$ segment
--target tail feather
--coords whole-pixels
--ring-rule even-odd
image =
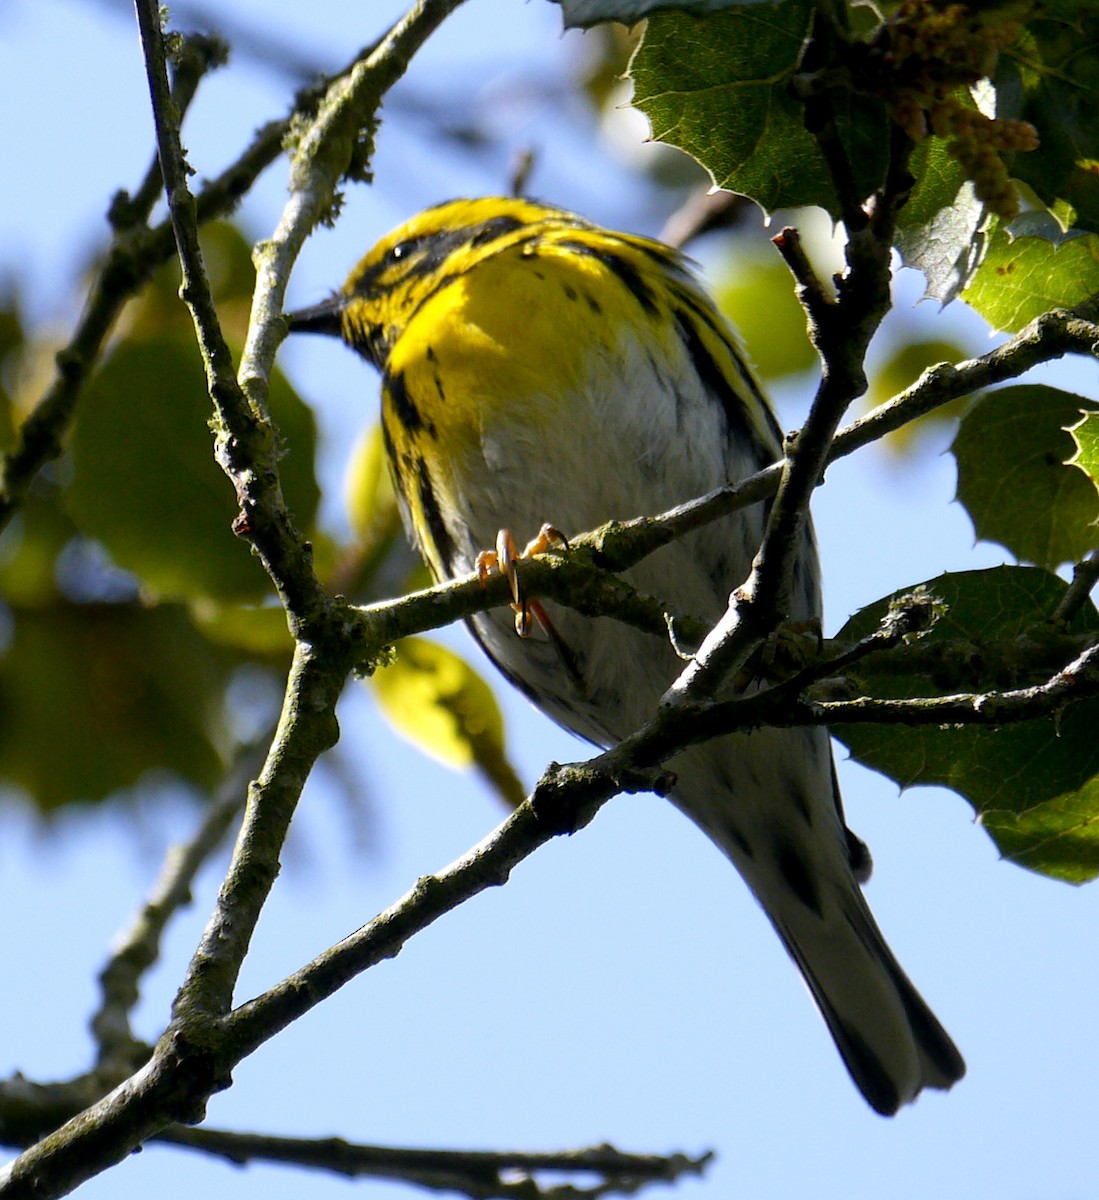
[[[890,1117],[927,1087],[946,1090],[965,1075],[965,1063],[957,1048],[893,956],[861,898],[856,894],[861,919],[849,923],[853,935],[846,945],[829,946],[832,939],[817,939],[807,954],[790,930],[769,914],[788,952],[799,968],[852,1079],[873,1109]],[[845,974],[842,988],[836,986],[830,977],[837,968]],[[849,998],[861,992],[861,1003],[852,1004]]]
[[[966,1069],[963,1057],[932,1011],[908,979],[893,956],[882,941],[884,952],[882,963],[890,972],[907,1016],[919,1052],[925,1086],[943,1090],[947,1090],[965,1075]]]
[[[747,739],[737,736],[679,756],[670,764],[678,776],[673,799],[717,844],[738,868],[800,970],[851,1077],[873,1109],[891,1116],[926,1088],[948,1089],[966,1073],[962,1056],[890,951],[863,897],[859,883],[869,875],[870,859],[865,847],[845,828],[826,738],[818,731],[760,730]]]

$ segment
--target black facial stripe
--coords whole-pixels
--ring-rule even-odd
[[[523,228],[525,224],[517,217],[507,215],[491,218],[476,225],[429,233],[399,243],[400,255],[386,262],[383,269],[392,269],[395,262],[405,268],[400,275],[400,282],[435,275],[450,256],[464,245],[483,248]]]

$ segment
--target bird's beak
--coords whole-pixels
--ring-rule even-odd
[[[343,332],[342,317],[348,299],[341,294],[337,293],[327,299],[313,306],[285,314],[290,333],[302,332],[341,337]]]

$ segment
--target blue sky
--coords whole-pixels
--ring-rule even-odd
[[[1094,950],[1099,891],[1049,882],[1002,863],[960,797],[924,788],[907,792],[846,762],[838,749],[850,823],[872,846],[877,867],[867,895],[891,945],[968,1058],[969,1076],[948,1096],[931,1094],[890,1122],[873,1115],[853,1089],[794,970],[732,869],[672,807],[652,797],[619,797],[582,834],[546,847],[500,888],[447,918],[242,1064],[232,1089],[211,1101],[208,1121],[219,1127],[408,1145],[555,1149],[607,1141],[634,1151],[717,1150],[719,1158],[706,1177],[679,1187],[684,1200],[732,1196],[965,1200],[1092,1196],[1099,1161],[1092,1115],[1099,1079],[1099,1048],[1089,1034],[1099,976]],[[65,325],[78,301],[78,265],[102,239],[107,197],[138,178],[150,156],[151,126],[137,41],[129,20],[96,3],[10,0],[0,14],[0,157],[8,183],[0,200],[0,270],[13,274],[35,319]],[[452,195],[504,189],[513,153],[539,150],[535,192],[565,206],[652,233],[665,216],[632,196],[631,176],[580,113],[547,106],[544,86],[568,67],[580,35],[560,36],[557,9],[541,0],[471,0],[416,63],[409,85],[437,96],[454,87],[488,105],[501,146],[478,164],[408,137],[415,125],[398,111],[385,124],[374,189],[353,189],[341,225],[312,239],[291,290],[292,303],[309,303],[328,291],[375,238],[418,208]],[[95,974],[113,937],[149,887],[167,843],[187,835],[193,814],[183,804],[81,814],[44,833],[22,809],[0,810],[0,953],[8,980],[0,996],[0,1074],[60,1079],[88,1065]],[[368,822],[359,841],[331,768],[312,780],[242,982],[241,999],[273,983],[479,840],[503,815],[473,779],[451,774],[397,741],[354,685],[342,704],[343,756]],[[903,465],[877,450],[834,468],[814,504],[825,570],[828,631],[873,598],[944,571],[1002,562],[998,548],[974,545],[969,519],[953,501],[953,460],[935,452]],[[409,1194],[394,1184],[317,1179],[285,1168],[233,1168],[154,1146],[80,1190],[85,1197],[191,1196],[198,1187],[242,1197]],[[377,402],[373,376],[333,343],[289,346],[282,359],[304,393],[321,401],[328,513],[340,521],[340,476],[352,431]],[[218,170],[259,122],[285,110],[279,79],[243,63],[205,85],[185,138],[199,173]],[[336,65],[379,31],[397,4],[239,0],[221,6]],[[221,859],[200,878],[194,905],[174,926],[139,1013],[140,1032],[154,1036],[213,900]],[[530,783],[547,760],[580,758],[584,747],[504,692],[513,753]],[[285,193],[285,168],[277,164],[242,211],[256,237],[272,229]],[[925,304],[914,315],[928,330],[984,337],[956,306],[939,317]],[[792,388],[782,398],[784,424],[796,424],[807,397]],[[906,320],[920,288],[910,277],[897,293]],[[1094,379],[1064,368],[1057,380],[1094,392]]]

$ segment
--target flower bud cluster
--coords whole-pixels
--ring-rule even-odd
[[[1033,150],[1038,146],[1037,130],[1027,122],[987,116],[963,101],[964,89],[995,73],[1001,51],[1011,45],[1022,31],[1018,21],[1004,19],[1003,11],[981,12],[959,3],[936,3],[931,0],[906,0],[885,25],[877,47],[883,72],[878,88],[894,119],[917,143],[931,133],[947,140],[949,150],[975,185],[977,197],[1002,218],[1018,212],[1018,197],[1002,155]]]

